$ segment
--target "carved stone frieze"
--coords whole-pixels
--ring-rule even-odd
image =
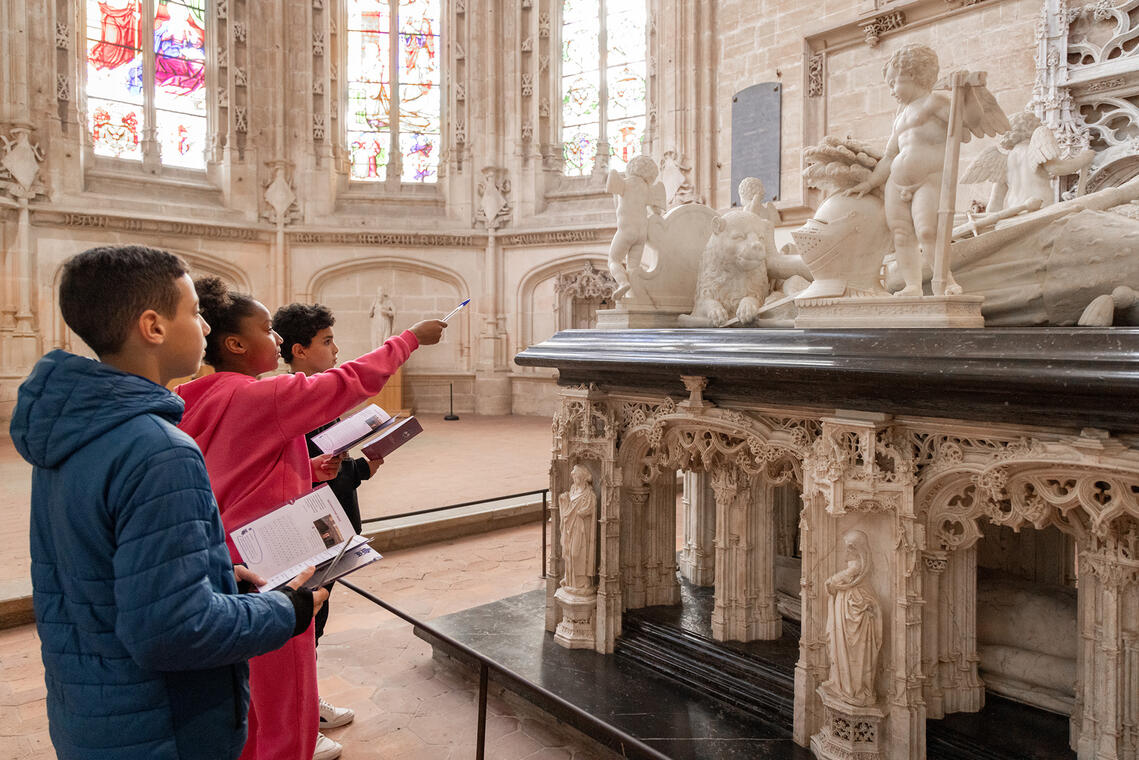
[[[902,28],[906,23],[904,11],[896,11],[881,15],[859,25],[864,34],[866,44],[873,48],[879,44],[882,35]]]
[[[808,97],[814,98],[821,97],[825,94],[824,75],[824,63],[825,59],[822,53],[811,54],[808,60]]]
[[[18,200],[29,200],[43,193],[44,189],[40,175],[40,164],[44,161],[45,155],[39,145],[31,141],[31,129],[27,126],[17,126],[11,129],[11,138],[0,134],[0,190]]]
[[[555,294],[568,296],[572,298],[592,299],[596,298],[607,299],[611,298],[617,284],[608,271],[595,269],[592,262],[587,261],[581,270],[569,273],[559,274],[555,279],[554,287]]]

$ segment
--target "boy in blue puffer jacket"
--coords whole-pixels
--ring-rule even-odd
[[[193,440],[176,428],[184,403],[164,387],[170,380],[195,373],[200,364],[209,328],[200,317],[196,294],[185,264],[173,254],[138,246],[86,250],[64,264],[59,303],[66,324],[100,356],[100,362],[56,350],[44,356],[21,386],[10,432],[20,454],[34,465],[31,512],[31,554],[36,622],[42,645],[51,738],[59,760],[233,760],[245,744],[248,697],[248,658],[274,650],[307,627],[328,593],[297,590],[311,574],[311,567],[283,592],[237,595],[237,578],[262,583],[243,567],[233,568],[202,456]]]

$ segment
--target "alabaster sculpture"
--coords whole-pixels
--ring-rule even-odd
[[[379,287],[369,313],[371,342],[373,347],[379,346],[393,334],[395,310],[390,295],[386,293],[383,287]]]
[[[882,644],[883,628],[881,608],[869,581],[872,565],[868,537],[863,531],[851,530],[842,536],[847,565],[825,581],[825,588],[830,598],[827,622],[827,646],[830,659],[829,678],[822,686],[852,706],[871,706],[877,701],[875,685],[878,656]]]
[[[608,258],[610,272],[618,286],[614,293],[614,299],[621,299],[629,290],[631,285],[627,268],[638,268],[648,236],[648,215],[650,211],[658,215],[664,213],[665,201],[665,186],[657,180],[658,168],[650,157],[642,155],[634,158],[628,163],[625,174],[611,169],[605,190],[615,196],[617,219],[617,230],[612,241]]]
[[[1064,158],[1060,147],[1052,132],[1033,112],[1025,111],[1010,118],[1011,128],[998,139],[997,145],[988,147],[971,164],[960,181],[964,184],[991,182],[993,186],[986,208],[988,215],[1004,212],[1003,218],[1051,204],[1056,197],[1052,178],[1084,172],[1096,154],[1093,150],[1087,149],[1070,158]],[[1082,194],[1082,184],[1077,195]]]
[[[719,327],[729,323],[770,325],[759,319],[764,310],[784,301],[785,294],[781,287],[797,292],[804,289],[808,272],[798,256],[776,254],[774,246],[773,227],[767,219],[755,213],[748,206],[741,210],[733,210],[712,219],[712,234],[702,254],[692,313],[679,316],[681,326],[694,327],[706,326]],[[780,286],[772,282],[772,278],[785,280]]]
[[[937,242],[939,209],[946,207],[951,215],[955,188],[956,157],[947,158],[947,145],[953,141],[968,139],[969,133],[979,136],[1000,134],[1009,128],[1008,120],[992,95],[983,84],[983,76],[973,81],[954,76],[950,95],[937,91],[939,63],[936,53],[926,45],[910,44],[902,47],[891,56],[884,68],[884,76],[892,94],[901,104],[885,153],[868,178],[847,192],[858,197],[884,184],[886,221],[893,237],[896,261],[905,284],[899,295],[922,296],[923,264],[935,275],[935,294],[953,295],[963,292],[948,270],[941,271],[935,260],[935,246]],[[964,129],[950,136],[951,104],[955,101]],[[949,193],[942,185],[947,168],[950,172],[946,183]]]
[[[581,465],[575,465],[571,472],[572,485],[569,491],[560,493],[559,500],[562,554],[564,565],[562,588],[575,594],[584,595],[592,593],[594,569],[596,562],[596,545],[595,530],[597,507],[597,499],[593,486],[592,476],[587,468]]]

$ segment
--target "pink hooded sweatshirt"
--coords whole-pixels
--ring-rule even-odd
[[[304,434],[324,424],[376,394],[419,345],[413,333],[405,331],[368,354],[317,375],[285,374],[259,379],[233,372],[218,372],[179,386],[175,392],[185,400],[186,409],[179,427],[194,438],[202,452],[227,534],[241,525],[263,515],[276,506],[311,490],[312,474]],[[319,723],[314,633],[311,625],[306,633],[293,637],[283,648],[250,660],[250,686],[249,735],[241,760],[312,760]],[[235,563],[241,558],[227,535],[228,548]]]

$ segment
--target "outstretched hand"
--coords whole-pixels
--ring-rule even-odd
[[[436,319],[420,321],[408,329],[415,335],[420,345],[433,345],[439,343],[442,337],[443,331],[447,326],[447,323]]]
[[[344,458],[343,454],[322,454],[318,456],[310,459],[312,473],[313,482],[322,482],[330,480],[337,476],[341,463]]]
[[[286,585],[290,588],[297,590],[301,588],[313,575],[315,571],[315,567],[311,566],[304,570]],[[328,589],[322,587],[313,592],[313,613],[314,617],[328,598],[329,594]]]

